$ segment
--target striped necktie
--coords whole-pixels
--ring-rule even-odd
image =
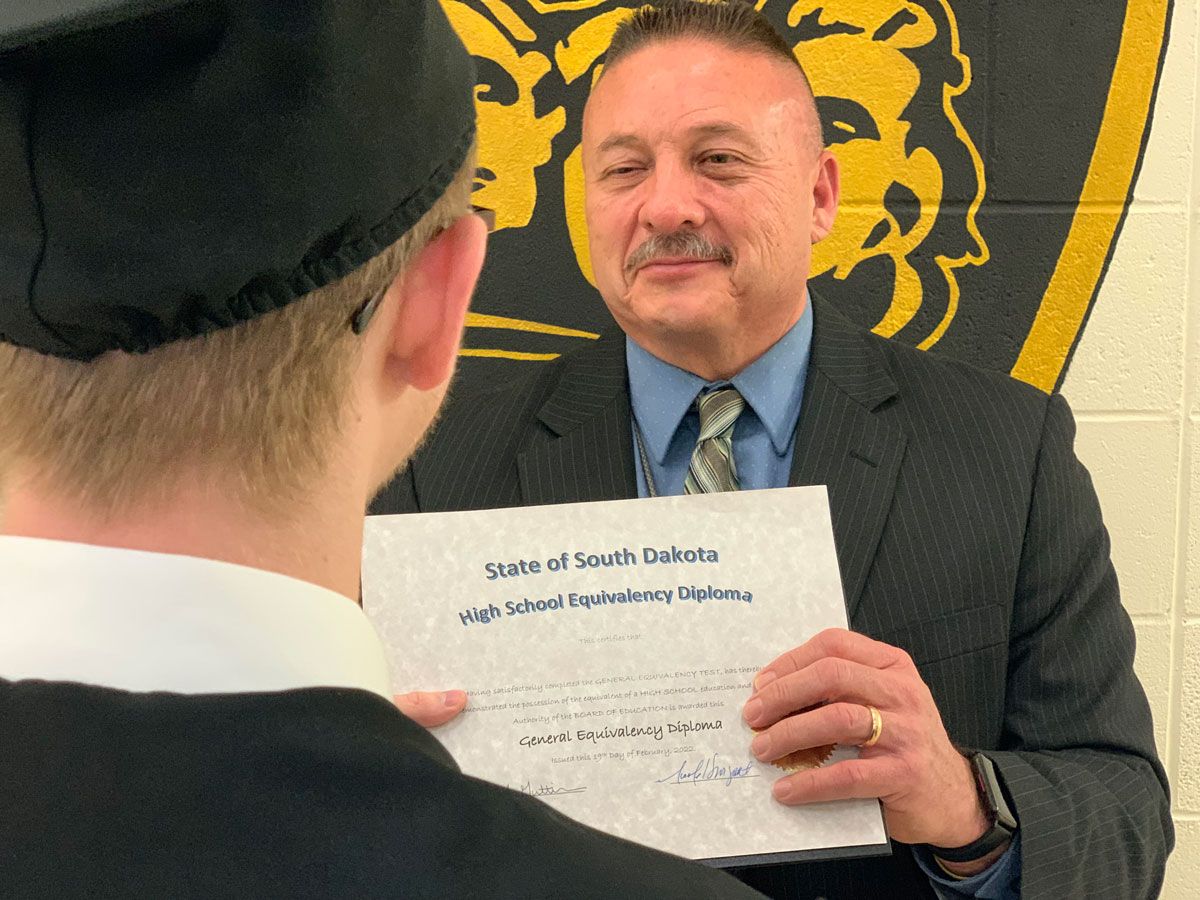
[[[732,437],[735,424],[745,405],[745,401],[735,388],[727,387],[700,395],[696,401],[700,424],[700,432],[696,447],[692,455],[684,486],[686,494],[734,491],[740,490],[732,449]]]

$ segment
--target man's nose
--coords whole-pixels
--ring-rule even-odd
[[[658,164],[642,185],[645,194],[639,215],[639,223],[651,232],[669,233],[687,228],[696,229],[703,225],[706,217],[704,208],[697,195],[695,182],[691,174],[677,165]]]

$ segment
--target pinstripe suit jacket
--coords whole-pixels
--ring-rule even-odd
[[[1022,831],[1022,896],[1032,898],[1156,897],[1173,837],[1165,773],[1155,753],[1149,707],[1132,668],[1135,634],[1120,601],[1107,535],[1090,478],[1073,453],[1074,424],[1067,403],[1010,379],[878,338],[849,323],[838,311],[814,297],[815,328],[807,384],[797,428],[791,485],[827,484],[848,613],[853,629],[908,650],[934,695],[951,738],[962,747],[990,751],[1012,800]],[[437,511],[627,498],[637,496],[623,336],[618,333],[538,370],[525,380],[452,404],[429,445],[375,502],[374,512]],[[845,898],[933,896],[906,847],[888,859],[761,867],[740,873],[744,880],[773,896]]]

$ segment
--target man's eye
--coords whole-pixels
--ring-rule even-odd
[[[711,153],[705,155],[701,160],[706,163],[713,163],[719,165],[727,164],[735,161],[735,157],[729,153]]]
[[[605,173],[610,176],[620,176],[627,175],[641,171],[640,167],[631,165],[612,167]]]

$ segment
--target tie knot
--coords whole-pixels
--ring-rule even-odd
[[[700,431],[698,440],[702,441],[720,436],[732,430],[734,424],[745,407],[745,400],[735,388],[727,387],[698,395],[697,408],[699,417]]]

